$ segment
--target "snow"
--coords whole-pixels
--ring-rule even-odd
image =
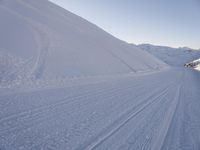
[[[30,69],[25,71],[29,73],[26,78],[35,79],[55,80],[55,78],[92,76],[103,75],[111,75],[141,71],[158,70],[167,67],[167,65],[149,54],[142,51],[136,47],[133,47],[107,33],[95,25],[65,10],[46,0],[38,1],[40,0],[2,0],[0,6],[0,16],[1,20],[0,37],[0,48],[14,57],[21,59],[25,62],[28,62],[29,68]]]
[[[194,68],[196,70],[200,71],[200,59],[196,59],[198,60],[195,60],[186,64],[188,68],[189,67]]]
[[[195,69],[199,71],[200,71],[200,65],[198,65]]]
[[[162,46],[156,46],[148,44],[140,44],[142,45],[138,45],[138,47],[150,53],[166,63],[172,66],[181,67],[179,66],[184,66],[184,64],[188,63],[199,58],[200,58],[200,50],[194,50],[186,47],[180,48],[174,48]]]
[[[53,149],[66,150],[109,149],[113,150],[140,149],[162,149],[177,150],[178,147],[182,149],[193,149],[198,150],[200,130],[199,109],[200,105],[199,82],[200,76],[199,72],[182,68],[181,70],[176,68],[142,76],[134,76],[115,78],[97,83],[72,86],[73,87],[56,88],[3,95],[0,98],[0,148],[9,150],[16,149],[26,150],[29,149]]]
[[[200,72],[191,69],[180,67],[184,61],[197,57],[196,53],[189,58],[188,51],[175,55],[180,57],[176,62],[171,52],[159,53],[160,57],[166,58],[164,63],[146,51],[117,39],[91,23],[45,0],[0,0],[0,110],[0,150],[106,150],[179,150],[199,150],[200,128],[200,91]],[[166,63],[171,64],[170,68]]]

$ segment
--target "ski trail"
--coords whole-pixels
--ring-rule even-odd
[[[175,150],[180,149],[187,150],[187,148],[198,150],[199,146],[199,127],[200,123],[199,118],[199,98],[200,98],[198,81],[199,77],[196,72],[187,72],[184,70],[179,70],[171,71],[169,70],[164,73],[147,76],[133,78],[125,76],[107,83],[106,82],[83,86],[78,86],[70,88],[61,88],[35,92],[33,91],[0,97],[0,148],[9,149],[21,149],[23,150],[34,149],[85,150],[91,150],[95,149],[102,150],[106,149],[123,150],[165,150]],[[193,86],[189,87],[191,82]]]
[[[162,123],[162,127],[157,135],[157,137],[154,142],[154,143],[151,148],[153,150],[161,150],[163,145],[164,145],[164,142],[169,129],[173,119],[175,113],[180,100],[180,96],[181,86],[182,85],[178,86],[175,97],[171,104],[172,105],[170,105],[164,120]]]
[[[63,109],[69,105],[78,105],[81,101],[83,99],[86,97],[90,97],[94,95],[97,97],[104,95],[104,97],[106,97],[105,101],[109,100],[111,98],[118,96],[123,96],[119,91],[124,90],[122,91],[127,91],[127,90],[132,88],[138,84],[131,84],[125,87],[124,89],[123,87],[113,88],[109,90],[104,88],[97,88],[95,93],[90,91],[86,91],[77,95],[64,98],[56,101],[56,103],[53,103],[49,105],[45,105],[37,108],[26,111],[22,111],[22,112],[5,117],[0,119],[1,128],[0,133],[4,134],[11,131],[15,131],[20,132],[18,131],[24,130],[34,125],[39,124],[43,122],[48,119],[48,120],[53,119],[54,116],[51,116],[47,115],[46,117],[46,114],[52,114],[53,112],[57,114],[57,115],[62,114],[65,112],[69,113],[67,109]],[[86,103],[88,101],[88,103],[94,103],[95,101],[91,102],[92,98],[84,102]],[[25,127],[20,127],[17,125],[22,123],[22,121]],[[143,88],[139,86],[138,86],[138,88]],[[59,109],[59,112],[56,111]],[[100,102],[103,103],[103,101]],[[6,123],[10,122],[9,123],[9,124]]]
[[[95,139],[93,142],[89,141],[90,144],[79,147],[77,150],[79,149],[90,150],[95,149],[97,147],[111,136],[114,134],[128,122],[138,114],[144,110],[147,107],[151,105],[156,101],[159,100],[160,97],[164,96],[169,88],[169,86],[163,90],[158,92],[159,94],[155,96],[155,93],[151,93],[151,95],[148,95],[145,99],[148,101],[145,103],[140,105],[143,105],[141,106],[135,111],[135,107],[130,110],[129,110],[124,114],[115,122],[111,125],[97,137]]]
[[[13,127],[6,125],[7,126],[7,130],[0,130],[1,135],[2,134],[12,130],[14,130],[18,128],[18,127],[14,125],[21,120],[27,119],[29,118],[30,123],[28,124],[33,125],[32,121],[31,121],[33,118],[38,119],[40,120],[36,122],[39,123],[39,121],[45,121],[43,119],[39,119],[39,116],[45,116],[42,114],[46,114],[47,112],[51,112],[57,109],[62,107],[73,103],[75,104],[76,103],[78,104],[80,101],[82,99],[87,96],[87,97],[91,97],[94,93],[89,92],[91,91],[86,91],[85,93],[81,93],[80,95],[68,97],[62,99],[57,102],[52,104],[39,107],[36,108],[31,110],[21,112],[17,114],[11,115],[0,119],[0,124],[2,125],[7,123],[8,122],[14,122],[11,124]],[[122,88],[118,88],[116,89],[112,89],[114,90],[107,91],[104,89],[101,90],[96,93],[95,96],[99,96],[103,94],[105,95],[112,94],[116,93],[115,95],[116,97],[118,92],[119,95],[118,91]],[[132,86],[128,86],[125,90],[131,87]]]
[[[19,113],[12,114],[8,116],[0,118],[0,122],[1,124],[3,120],[4,121],[14,118],[18,117],[31,113],[35,113],[47,110],[57,106],[62,106],[60,105],[66,104],[71,102],[75,102],[85,97],[86,96],[90,97],[91,96],[95,93],[95,96],[99,96],[105,94],[118,93],[116,92],[123,89],[120,87],[109,90],[109,88],[101,88],[103,87],[99,88],[93,89],[95,91],[91,91],[93,92],[87,90],[78,94],[72,94],[70,97],[69,95],[61,99],[56,100],[56,103],[53,103],[45,105],[31,109],[19,112]],[[132,87],[133,89],[133,85],[128,85],[124,90],[126,90]],[[140,84],[136,84],[135,86],[139,85]]]

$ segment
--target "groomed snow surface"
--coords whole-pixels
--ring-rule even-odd
[[[200,83],[200,73],[194,70],[177,66],[170,66],[140,48],[117,39],[91,23],[45,0],[0,0],[0,122],[0,150],[200,150]]]
[[[199,150],[200,136],[200,121],[199,117],[200,111],[200,87],[199,83],[200,77],[200,73],[195,71],[182,68],[178,69],[169,69],[161,72],[143,76],[114,78],[103,82],[63,88],[59,88],[37,91],[32,91],[5,95],[1,95],[0,108],[0,149],[4,150],[94,150],[152,150]]]

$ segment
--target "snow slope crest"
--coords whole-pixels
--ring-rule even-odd
[[[46,0],[8,0],[0,2],[0,51],[0,52],[9,54],[16,58],[21,60],[25,66],[28,66],[28,70],[23,67],[17,68],[17,72],[35,80],[40,79],[49,79],[72,77],[77,77],[124,74],[132,72],[148,71],[161,69],[166,67],[167,65],[149,54],[118,39],[107,33],[95,25],[81,18]],[[19,76],[18,73],[13,76]],[[2,73],[0,77],[4,76]]]

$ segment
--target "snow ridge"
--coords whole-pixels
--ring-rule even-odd
[[[197,59],[200,58],[200,51],[198,50],[191,49],[186,47],[180,48],[174,48],[162,46],[156,46],[149,44],[140,44],[142,45],[138,45],[138,47],[148,52],[171,66],[175,66],[178,67],[182,66],[183,68],[184,64],[185,64]]]

